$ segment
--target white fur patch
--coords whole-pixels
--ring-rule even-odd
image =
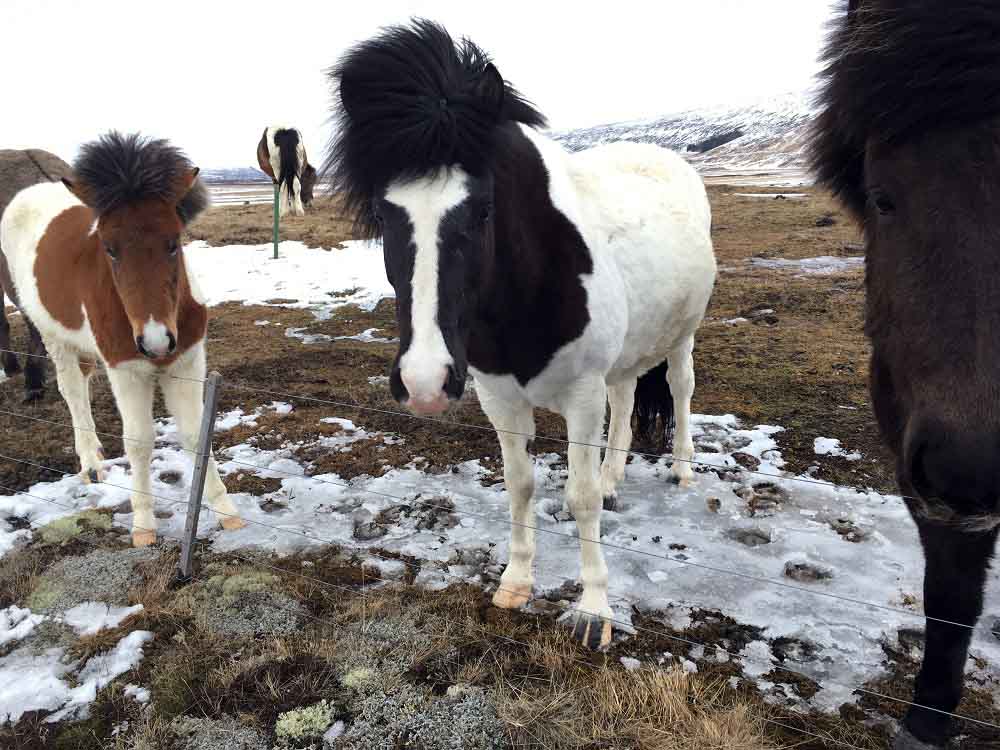
[[[405,210],[413,227],[413,240],[416,250],[411,284],[412,292],[411,318],[412,336],[409,348],[400,360],[401,374],[412,399],[429,400],[439,396],[447,370],[453,359],[447,348],[437,320],[438,312],[439,252],[438,241],[440,224],[445,214],[468,197],[467,176],[463,170],[454,168],[437,176],[393,184],[386,193],[386,199]]]
[[[162,323],[154,320],[152,314],[143,327],[142,332],[142,340],[143,346],[147,352],[155,356],[162,356],[167,354],[170,346],[168,331],[167,327]]]

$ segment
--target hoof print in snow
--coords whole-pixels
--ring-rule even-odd
[[[829,519],[829,524],[834,531],[845,540],[854,543],[859,543],[863,541],[867,538],[868,534],[849,519],[841,518]]]
[[[180,472],[173,470],[168,470],[160,473],[157,478],[160,482],[169,485],[174,485],[180,482],[182,476]]]
[[[741,451],[738,451],[732,454],[732,457],[740,466],[749,471],[757,471],[760,466],[760,460],[754,456]]]
[[[386,528],[377,522],[369,511],[361,510],[354,515],[354,524],[353,537],[360,541],[369,541],[380,538],[386,534]]]
[[[785,490],[770,482],[760,482],[749,487],[743,486],[733,491],[746,503],[748,512],[751,517],[760,516],[764,517],[774,515],[787,500],[789,494]]]
[[[820,567],[809,563],[789,561],[784,565],[784,576],[793,580],[804,583],[810,583],[832,579],[833,575],[832,571]]]
[[[770,544],[772,540],[770,532],[765,530],[754,528],[746,528],[744,529],[732,529],[726,532],[726,536],[732,540],[750,547],[754,547],[763,545]]]

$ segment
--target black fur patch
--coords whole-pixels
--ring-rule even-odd
[[[658,448],[666,445],[668,436],[674,425],[674,407],[673,398],[667,379],[668,363],[665,361],[640,377],[636,386],[633,414],[636,421],[636,435],[645,442]],[[657,432],[658,421],[661,426]]]
[[[89,205],[100,215],[140,201],[155,198],[170,201],[176,200],[178,188],[183,175],[194,167],[183,153],[164,139],[152,139],[136,133],[125,135],[113,130],[98,139],[83,145],[73,167],[76,181],[85,189]],[[208,204],[207,192],[197,179],[196,184],[178,204],[178,214],[185,223],[191,222]]]
[[[274,132],[274,141],[279,151],[279,159],[280,175],[276,175],[279,183],[284,183],[287,191],[287,195],[291,198],[295,196],[294,181],[299,172],[299,162],[297,150],[300,138],[297,130],[280,128]]]
[[[504,123],[518,122],[536,126],[544,125],[546,119],[501,78],[485,52],[466,38],[458,45],[441,25],[422,19],[405,26],[395,26],[349,50],[329,72],[333,96],[334,133],[322,171],[332,183],[332,189],[344,196],[346,208],[355,219],[359,233],[368,237],[380,236],[372,205],[373,197],[395,179],[423,176],[447,166],[460,165],[469,175],[482,176],[502,157],[498,132]]]
[[[862,217],[866,200],[864,161],[869,138],[884,144],[901,144],[928,131],[957,128],[1000,115],[1000,3],[975,0],[853,0],[836,19],[824,53],[826,65],[821,77],[826,79],[819,96],[821,112],[815,124],[811,147],[811,162],[819,181],[841,197],[856,216]]]

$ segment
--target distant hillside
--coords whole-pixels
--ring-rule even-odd
[[[804,93],[790,93],[765,99],[741,106],[725,106],[687,111],[647,120],[607,124],[567,131],[555,131],[550,134],[571,150],[579,150],[603,143],[623,140],[658,144],[680,152],[701,169],[773,169],[804,168],[803,150],[807,128],[814,115],[814,111]]]
[[[232,183],[271,182],[270,178],[260,170],[254,167],[239,167],[235,168],[209,169],[202,169],[199,174],[206,183]]]

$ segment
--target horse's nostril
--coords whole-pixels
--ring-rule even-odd
[[[168,335],[168,350],[167,348],[168,353],[173,353],[176,348],[176,338],[172,333],[168,332],[167,337]]]

